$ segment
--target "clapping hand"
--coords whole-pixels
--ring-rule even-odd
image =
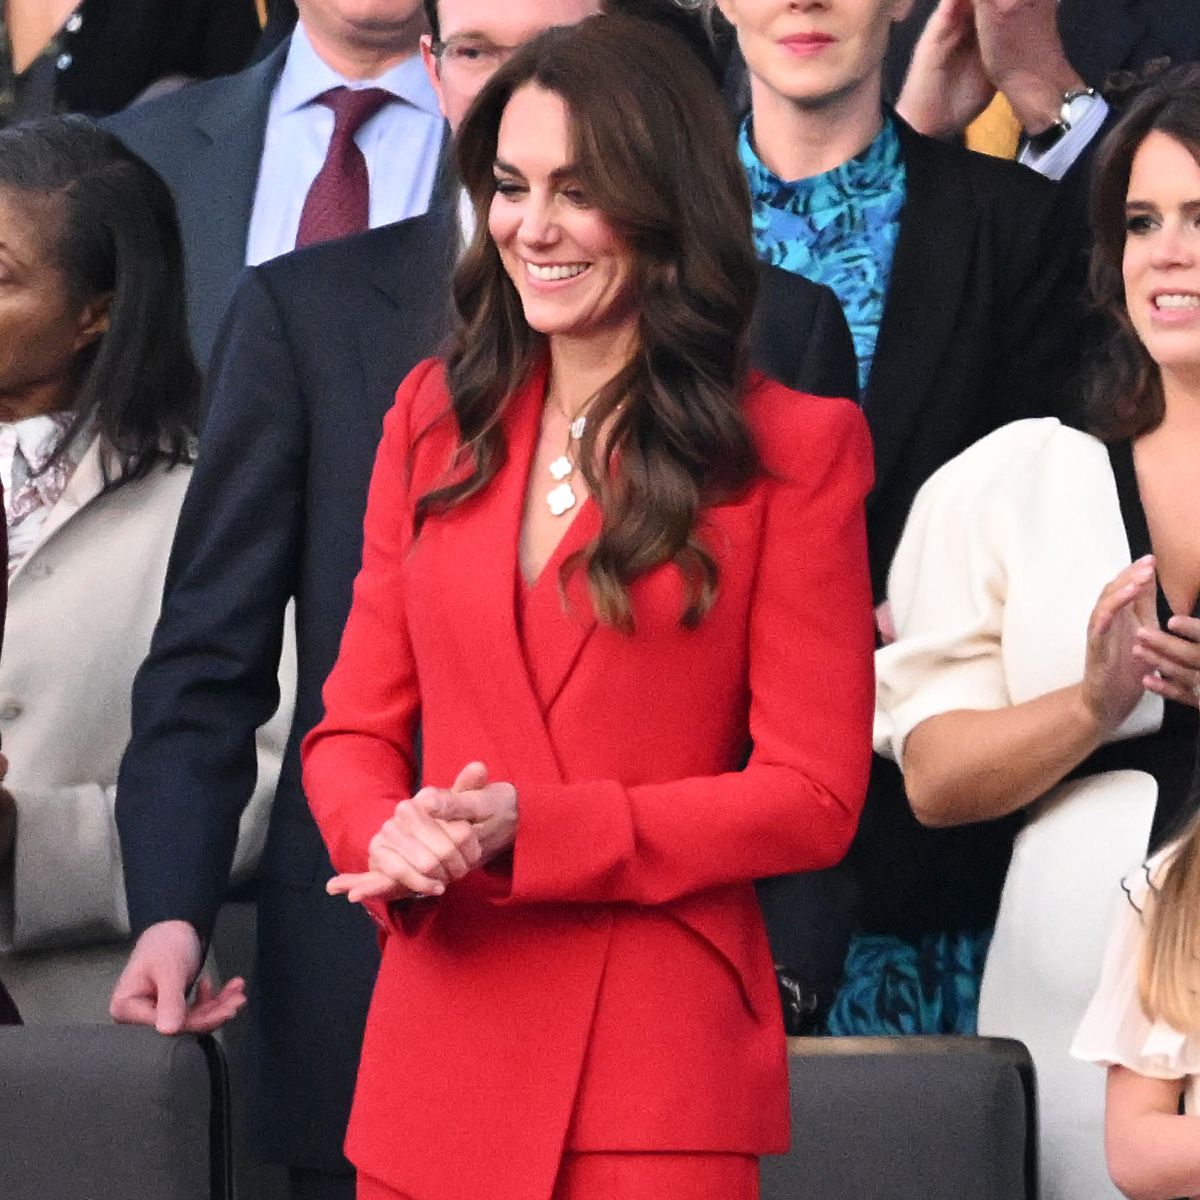
[[[1112,732],[1125,720],[1149,686],[1145,656],[1134,648],[1145,644],[1146,635],[1157,632],[1155,558],[1151,555],[1139,559],[1121,572],[1102,591],[1089,620],[1086,663],[1082,689],[1083,701],[1103,731]]]
[[[996,90],[985,68],[978,37],[972,0],[941,0],[927,22],[917,43],[896,106],[897,112],[917,130],[930,136],[942,137],[959,132],[987,107]]]
[[[1143,678],[1143,685],[1149,690],[1165,698],[1195,707],[1200,707],[1200,621],[1192,616],[1171,616],[1166,631],[1153,627],[1138,628],[1132,652],[1148,672]]]
[[[446,887],[504,848],[499,843],[507,826],[493,811],[499,805],[489,802],[494,796],[511,793],[511,824],[506,845],[510,845],[515,832],[515,791],[508,784],[489,784],[486,766],[472,762],[462,769],[450,789],[424,788],[411,798],[398,803],[394,813],[370,842],[368,872],[341,874],[328,881],[327,890],[331,895],[345,894],[353,903],[368,899],[392,900],[444,894]]]

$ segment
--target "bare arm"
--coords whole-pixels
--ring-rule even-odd
[[[1146,557],[1126,568],[1103,590],[1089,621],[1087,662],[1083,681],[1020,704],[988,711],[954,710],[925,719],[912,730],[904,744],[903,765],[907,793],[917,819],[930,826],[950,826],[997,818],[1018,810],[1049,790],[1102,743],[1119,726],[1140,699],[1145,685],[1145,665],[1133,652],[1139,629],[1154,626],[1154,559]]]
[[[1106,1153],[1111,1179],[1129,1200],[1167,1200],[1200,1194],[1200,1119],[1191,1115],[1177,1115],[1184,1080],[1151,1079],[1119,1065],[1108,1069],[1106,1108]]]

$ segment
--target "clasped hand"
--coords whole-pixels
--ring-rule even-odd
[[[395,811],[369,843],[367,872],[338,874],[326,886],[330,895],[345,894],[353,903],[368,899],[392,900],[424,896],[441,896],[449,885],[509,848],[515,839],[517,824],[517,795],[511,783],[489,783],[487,769],[482,763],[470,763],[461,771],[450,789],[427,787],[397,804]]]

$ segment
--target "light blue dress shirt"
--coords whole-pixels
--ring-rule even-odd
[[[426,212],[430,203],[445,130],[436,95],[417,54],[373,79],[350,81],[341,77],[318,56],[300,22],[293,33],[287,58],[271,99],[263,151],[247,237],[246,264],[252,266],[293,249],[306,194],[324,162],[333,131],[334,117],[330,109],[313,101],[332,87],[382,87],[399,99],[382,107],[354,136],[366,161],[370,186],[369,221],[371,228]]]

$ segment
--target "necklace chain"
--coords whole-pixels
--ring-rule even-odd
[[[552,460],[548,467],[549,472],[556,484],[545,496],[545,500],[552,514],[558,518],[573,509],[577,501],[571,481],[576,469],[575,460],[571,453],[572,445],[581,441],[586,430],[587,418],[585,413],[572,420],[569,427],[569,439],[566,452]],[[564,416],[569,416],[560,406],[556,405]]]

